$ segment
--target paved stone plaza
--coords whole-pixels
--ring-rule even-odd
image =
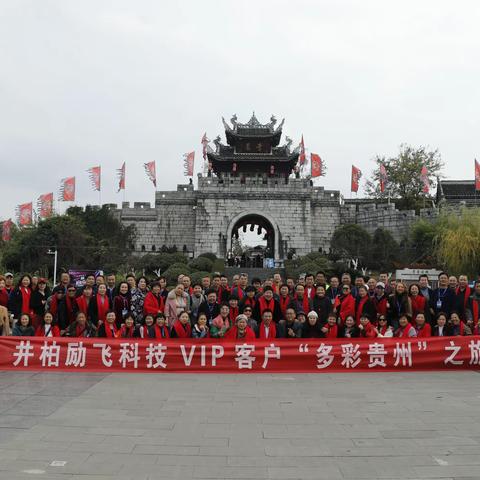
[[[58,479],[234,479],[413,479],[417,478],[480,479],[480,378],[477,372],[310,375],[231,375],[78,374],[0,372],[0,478],[9,480],[39,478]]]

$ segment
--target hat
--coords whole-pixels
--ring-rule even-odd
[[[7,272],[3,275],[6,277],[12,277],[14,276],[11,272]]]
[[[385,289],[385,284],[382,282],[377,282],[376,284],[376,288],[380,288]]]

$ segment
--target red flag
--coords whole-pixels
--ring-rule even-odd
[[[380,184],[380,192],[383,193],[384,193],[387,182],[387,173],[384,163],[380,164],[380,174],[379,178]]]
[[[421,170],[420,179],[423,185],[422,190],[423,193],[429,193],[430,184],[428,176],[428,171],[426,167],[427,166],[423,166]]]
[[[475,160],[475,189],[476,191],[480,190],[480,165],[476,159]]]
[[[2,224],[2,239],[5,243],[6,242],[11,240],[11,230],[13,223],[11,219],[7,219],[9,220],[5,220]]]
[[[353,165],[352,164],[351,179],[351,191],[354,192],[358,192],[359,186],[359,182],[362,175],[362,171]]]
[[[194,168],[194,162],[195,152],[193,151],[188,153],[184,154],[184,169],[185,167],[184,175],[187,176],[193,176]]]
[[[61,184],[59,200],[62,201],[75,201],[75,177],[69,177],[61,180]]]
[[[90,179],[92,187],[94,191],[100,191],[101,189],[101,166],[95,166],[97,167],[92,167],[87,170],[89,174]]]
[[[322,161],[321,157],[317,154],[313,153],[311,153],[311,177],[313,178],[322,176]]]
[[[207,146],[209,141],[206,135],[206,132],[205,132],[201,140],[203,157],[205,161],[207,158]]]
[[[156,168],[155,161],[151,161],[153,162],[145,163],[144,166],[145,170],[148,177],[151,180],[155,187],[156,187]]]
[[[119,192],[121,190],[125,190],[125,179],[126,167],[126,163],[124,162],[121,167],[121,168],[117,170],[117,176],[119,180],[118,188],[117,192]]]
[[[48,218],[52,216],[53,212],[53,193],[47,193],[40,196],[37,201],[38,214],[40,218]]]
[[[306,159],[304,142],[303,133],[302,136],[300,144],[300,150],[299,161],[300,165],[302,165],[304,164]]]
[[[31,225],[32,223],[32,214],[33,210],[32,206],[32,202],[28,203],[19,205],[17,210],[18,220],[19,225],[22,226]]]

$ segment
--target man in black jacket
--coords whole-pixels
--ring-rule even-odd
[[[211,326],[213,319],[220,314],[220,307],[217,301],[217,293],[212,289],[208,289],[206,293],[207,300],[198,306],[197,317],[203,312],[207,317],[208,325]]]

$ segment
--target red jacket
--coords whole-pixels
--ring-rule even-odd
[[[419,326],[415,327],[417,334],[417,338],[427,338],[432,336],[431,327],[432,326],[428,323],[425,323],[423,327],[420,329],[417,327]]]
[[[51,328],[51,332],[53,337],[59,337],[61,336],[59,327],[55,325],[54,324]],[[45,335],[45,333],[44,326],[42,325],[38,327],[37,328],[35,332],[35,336],[42,337],[46,336]]]
[[[235,340],[239,339],[238,338],[238,330],[237,326],[233,326],[224,336],[224,339]],[[241,340],[245,340],[252,341],[256,339],[255,334],[253,330],[248,326],[247,325],[245,333],[245,336],[240,339]]]
[[[334,306],[337,314],[340,318],[343,324],[347,316],[351,316],[355,318],[355,298],[351,294],[345,295],[337,296],[335,300]]]
[[[144,302],[143,313],[144,311],[144,316],[148,314],[155,316],[159,313],[164,313],[165,302],[164,297],[160,295],[157,298],[152,292],[148,292],[145,298]]]

